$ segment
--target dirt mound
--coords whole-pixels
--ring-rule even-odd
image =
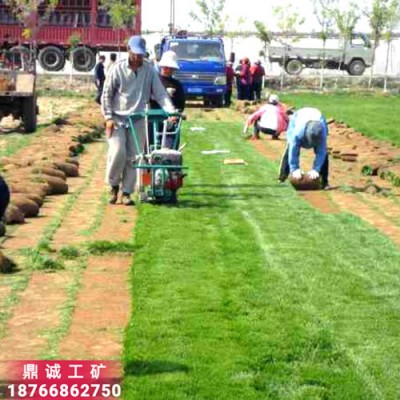
[[[65,162],[55,162],[54,164],[57,169],[64,172],[67,177],[75,177],[79,176],[79,171],[78,167],[74,164]]]
[[[22,195],[16,196],[14,197],[12,194],[10,203],[15,206],[23,213],[26,218],[36,217],[38,215],[39,211],[39,206],[32,200]]]
[[[10,259],[3,254],[4,253],[0,251],[0,272],[3,273],[11,273],[15,267],[15,263]]]
[[[294,179],[293,176],[289,176],[289,180],[292,185],[295,189],[300,191],[309,190],[319,190],[321,187],[321,183],[320,179],[310,179],[307,174],[304,174],[300,180],[298,179]]]
[[[20,224],[25,222],[24,214],[22,212],[19,208],[12,204],[9,204],[5,213],[4,218],[5,218],[6,224]]]

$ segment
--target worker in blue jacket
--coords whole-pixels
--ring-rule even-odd
[[[279,175],[279,179],[282,183],[291,174],[294,179],[301,180],[303,173],[300,167],[300,152],[301,148],[309,149],[313,148],[315,153],[315,158],[312,169],[307,174],[309,178],[317,180],[321,177],[321,184],[322,188],[327,188],[328,184],[329,164],[327,148],[328,126],[325,118],[319,110],[314,108],[302,108],[295,112],[290,120],[286,135],[287,139],[287,145],[286,150],[281,162]]]

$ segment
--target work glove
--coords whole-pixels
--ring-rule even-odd
[[[317,180],[319,177],[319,173],[315,170],[313,169],[309,171],[307,175],[308,175],[308,177],[312,180]]]
[[[292,172],[292,178],[296,180],[301,180],[302,178],[303,173],[302,173],[301,169],[297,169]]]

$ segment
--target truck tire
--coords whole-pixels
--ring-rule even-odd
[[[65,64],[65,56],[62,50],[55,46],[48,46],[41,49],[39,53],[38,59],[41,66],[44,70],[49,71],[59,71],[63,69]]]
[[[354,76],[358,76],[363,75],[364,72],[366,67],[364,61],[360,59],[355,59],[357,60],[352,60],[348,66],[347,70],[349,74],[350,75]]]
[[[298,75],[302,72],[303,66],[302,62],[300,60],[296,59],[291,59],[286,63],[285,68],[286,72],[290,75]]]
[[[31,97],[26,97],[22,99],[21,112],[21,116],[24,128],[26,133],[31,133],[36,131],[37,125],[37,107],[36,96],[29,96]]]
[[[73,66],[76,71],[83,72],[88,72],[92,70],[95,66],[96,62],[96,56],[93,50],[85,46],[81,46],[73,50],[72,54]]]
[[[204,100],[204,104],[206,107],[210,107],[219,108],[223,107],[224,100],[224,96],[222,95],[210,95],[212,96],[205,97]]]

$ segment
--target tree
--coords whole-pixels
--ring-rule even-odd
[[[68,41],[70,48],[69,56],[71,65],[70,78],[70,85],[72,85],[73,74],[74,66],[74,59],[73,54],[75,49],[77,48],[81,41],[81,36],[78,32],[74,32],[69,36]]]
[[[36,48],[36,40],[37,34],[44,21],[46,21],[50,14],[54,10],[58,3],[58,0],[5,0],[5,3],[10,9],[18,21],[20,21],[24,27],[22,35],[25,39],[30,39],[31,50]]]
[[[385,32],[383,33],[383,37],[387,45],[387,49],[385,65],[384,91],[385,93],[387,90],[387,82],[388,74],[389,60],[391,53],[391,49],[394,29],[397,27],[400,21],[400,0],[392,0],[388,5],[387,20],[385,26]]]
[[[223,28],[223,20],[222,15],[225,4],[225,0],[196,0],[196,4],[200,12],[191,11],[189,15],[193,20],[203,24],[204,30],[207,34],[212,35],[222,30]]]
[[[337,0],[313,0],[314,13],[320,25],[321,29],[320,33],[320,37],[323,43],[323,48],[321,66],[320,83],[320,87],[322,90],[324,83],[324,73],[326,54],[326,42],[332,26],[334,22],[334,19],[331,11],[337,3]]]
[[[113,28],[118,30],[118,47],[120,50],[121,40],[120,36],[121,34],[121,29],[131,26],[133,19],[137,12],[136,6],[134,5],[132,0],[99,0],[100,7],[107,12],[110,16],[110,21]]]
[[[368,18],[371,29],[371,33],[373,42],[373,50],[370,75],[369,82],[369,87],[371,86],[373,73],[374,64],[376,56],[376,50],[383,35],[391,23],[392,17],[390,14],[395,6],[398,0],[373,0],[371,8],[363,10],[363,12]]]
[[[268,47],[272,40],[272,34],[267,28],[263,22],[259,21],[254,21],[254,24],[257,31],[256,34],[257,38],[261,41],[263,45],[262,54],[264,58],[265,62],[267,58],[268,48]]]
[[[284,46],[284,59],[282,64],[281,73],[281,83],[280,81],[281,90],[283,89],[284,79],[284,69],[286,65],[288,51],[288,47],[299,39],[293,36],[297,30],[304,22],[304,20],[297,11],[284,6],[278,6],[273,8],[274,15],[277,19],[277,25],[279,30],[282,34],[283,39],[279,37],[278,41]]]
[[[344,9],[338,8],[334,9],[332,13],[343,42],[342,47],[343,52],[342,57],[339,63],[338,69],[341,69],[342,65],[345,61],[347,48],[353,37],[356,24],[360,17],[357,6],[353,3],[351,3],[348,9]]]

